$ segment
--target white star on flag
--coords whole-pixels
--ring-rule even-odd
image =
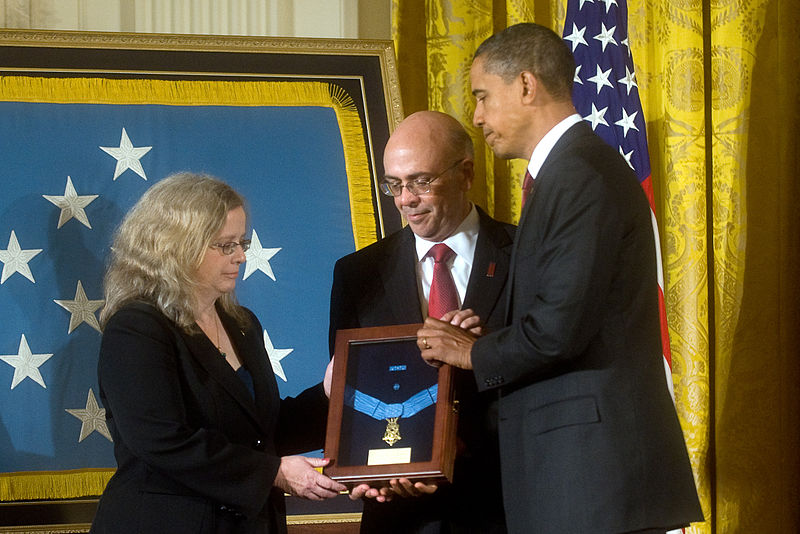
[[[622,118],[614,123],[619,126],[620,126],[624,129],[623,138],[627,136],[628,132],[631,128],[638,131],[638,127],[634,123],[635,118],[639,111],[635,111],[630,115],[628,115],[624,107],[622,109]]]
[[[631,168],[631,169],[635,170],[631,162],[632,155],[634,151],[633,148],[630,152],[626,153],[625,153],[622,147],[623,146],[619,146],[619,152],[625,159],[628,164]]]
[[[146,181],[147,177],[139,159],[151,150],[152,146],[144,147],[133,147],[124,127],[123,127],[119,147],[98,147],[115,158],[117,161],[113,181],[129,168]]]
[[[585,120],[591,122],[592,128],[594,131],[599,123],[608,126],[608,124],[604,117],[605,114],[609,107],[605,107],[601,110],[597,110],[597,109],[594,103],[591,103],[592,109],[591,114],[582,118]]]
[[[582,85],[583,81],[580,79],[579,75],[582,65],[577,65],[575,72],[574,78],[573,80],[574,82]]]
[[[42,251],[42,249],[21,249],[14,231],[12,229],[6,250],[0,250],[0,259],[3,263],[3,269],[0,278],[0,284],[4,283],[9,277],[15,273],[19,273],[35,284],[35,280],[28,264],[30,260]]]
[[[627,89],[627,94],[630,95],[630,92],[633,87],[638,87],[638,86],[635,80],[635,73],[631,72],[629,68],[626,65],[626,76],[618,80],[618,82],[624,84]]]
[[[612,5],[618,5],[617,0],[601,0],[606,6],[606,13],[608,13]]]
[[[113,442],[106,422],[105,415],[106,409],[100,408],[98,404],[91,388],[89,388],[85,409],[65,409],[66,412],[81,420],[82,424],[78,441],[80,443],[95,430],[109,440]]]
[[[49,195],[41,195],[47,200],[62,209],[60,215],[57,227],[59,230],[64,223],[74,218],[81,222],[83,225],[92,229],[84,209],[94,200],[99,196],[97,195],[78,195],[74,187],[70,176],[67,176],[65,191],[63,196]]]
[[[597,90],[597,94],[599,94],[601,89],[605,86],[613,88],[613,85],[609,82],[608,78],[611,73],[612,69],[609,69],[603,72],[598,63],[596,67],[596,75],[592,77],[588,78],[588,81],[595,83]]]
[[[293,352],[293,348],[287,349],[275,349],[266,329],[263,332],[264,344],[272,366],[273,372],[285,382],[287,382],[287,378],[280,362],[284,358]]]
[[[616,45],[617,44],[613,36],[616,26],[613,26],[607,30],[604,23],[601,23],[602,31],[597,35],[593,38],[600,41],[602,46],[602,50],[605,51],[606,46],[610,43]]]
[[[570,41],[572,44],[572,51],[574,52],[578,45],[582,44],[588,46],[588,44],[585,39],[584,35],[586,28],[584,27],[579,30],[575,24],[573,24],[573,29],[571,34],[564,37],[564,39]]]
[[[257,234],[255,228],[252,232],[250,249],[244,254],[246,255],[245,272],[242,279],[245,280],[256,271],[260,270],[275,282],[276,278],[270,265],[269,260],[282,249],[280,248],[263,248]]]
[[[27,342],[24,334],[22,333],[17,355],[1,355],[0,359],[15,368],[11,386],[12,391],[24,378],[30,378],[46,389],[44,380],[38,368],[54,354],[32,354]]]
[[[104,300],[88,300],[80,280],[78,280],[74,300],[53,300],[57,304],[71,313],[68,334],[69,334],[82,323],[86,323],[99,332],[101,332],[100,326],[94,312],[104,304]]]

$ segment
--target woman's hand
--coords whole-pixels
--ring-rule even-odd
[[[329,459],[312,458],[301,456],[286,456],[281,458],[280,466],[274,484],[285,492],[303,498],[313,500],[322,500],[333,497],[346,490],[345,486],[318,472],[314,467],[323,467],[329,464]]]
[[[332,381],[332,377],[335,357],[332,357],[329,363],[326,368],[323,381],[323,385],[324,391],[327,397],[330,398],[331,387]]]

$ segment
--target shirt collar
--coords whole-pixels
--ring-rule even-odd
[[[582,120],[581,116],[577,114],[572,114],[557,124],[549,131],[545,135],[536,146],[532,154],[527,168],[533,179],[536,179],[537,175],[550,152],[560,138],[570,127]]]

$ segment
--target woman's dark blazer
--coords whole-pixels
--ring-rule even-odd
[[[118,469],[103,493],[91,533],[269,533],[286,531],[283,492],[273,486],[282,455],[313,450],[322,447],[328,405],[321,384],[306,390],[296,398],[280,399],[277,384],[263,342],[261,325],[250,311],[250,325],[243,329],[220,310],[222,322],[244,366],[253,376],[255,399],[205,334],[189,335],[150,304],[138,302],[126,305],[110,319],[103,332],[98,368],[100,394],[113,440]]]

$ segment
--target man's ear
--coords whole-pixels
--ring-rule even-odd
[[[524,103],[532,103],[536,97],[539,89],[538,85],[539,85],[538,79],[529,71],[522,71],[519,75],[522,93],[521,98]]]

